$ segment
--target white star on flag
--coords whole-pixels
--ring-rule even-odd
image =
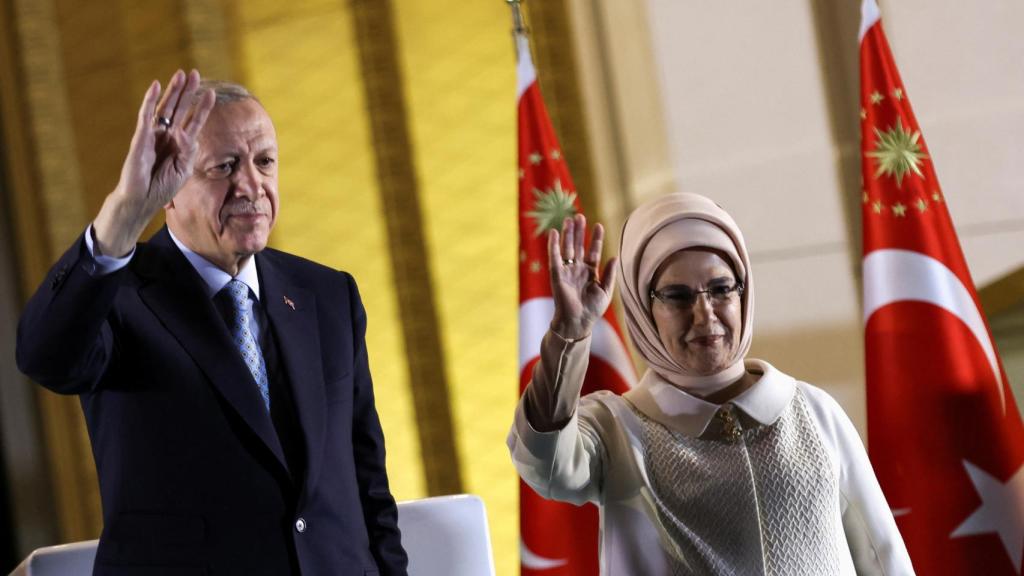
[[[1018,574],[1021,572],[1022,556],[1024,552],[1024,466],[1021,466],[1005,484],[964,459],[964,465],[982,501],[982,505],[952,532],[951,538],[992,533],[997,533]]]

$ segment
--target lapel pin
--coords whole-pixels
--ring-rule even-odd
[[[286,305],[290,307],[293,311],[296,309],[295,304],[291,299],[286,296],[283,296],[283,300]]]

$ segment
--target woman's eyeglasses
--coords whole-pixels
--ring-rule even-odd
[[[685,286],[670,286],[660,290],[650,290],[650,297],[661,301],[665,305],[679,309],[691,309],[701,294],[707,294],[712,305],[720,305],[728,303],[733,299],[733,294],[742,295],[744,287],[740,281],[732,284],[723,284],[712,286],[704,290],[693,290]]]

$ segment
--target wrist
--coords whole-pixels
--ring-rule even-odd
[[[553,320],[549,326],[549,331],[563,341],[572,343],[583,340],[590,336],[591,332],[591,327],[582,323],[564,322],[555,321]]]
[[[93,221],[93,235],[94,245],[98,254],[114,257],[123,257],[130,253],[152,216],[141,213],[142,209],[116,189],[105,200],[99,213]]]

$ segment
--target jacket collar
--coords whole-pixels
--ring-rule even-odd
[[[689,437],[699,437],[704,433],[721,406],[701,399],[665,381],[652,370],[648,370],[638,385],[623,396],[647,416],[669,428]],[[760,374],[760,378],[748,389],[729,402],[763,426],[772,425],[783,413],[795,393],[795,380],[764,361],[755,359],[746,359],[745,364],[746,371],[755,374]]]
[[[187,352],[215,390],[257,436],[287,474],[288,469],[283,450],[269,414],[254,384],[248,385],[252,377],[238,353],[227,353],[235,350],[228,329],[207,293],[204,282],[195,269],[175,245],[165,226],[144,245],[140,245],[139,252],[130,264],[143,281],[139,289],[140,298]]]

